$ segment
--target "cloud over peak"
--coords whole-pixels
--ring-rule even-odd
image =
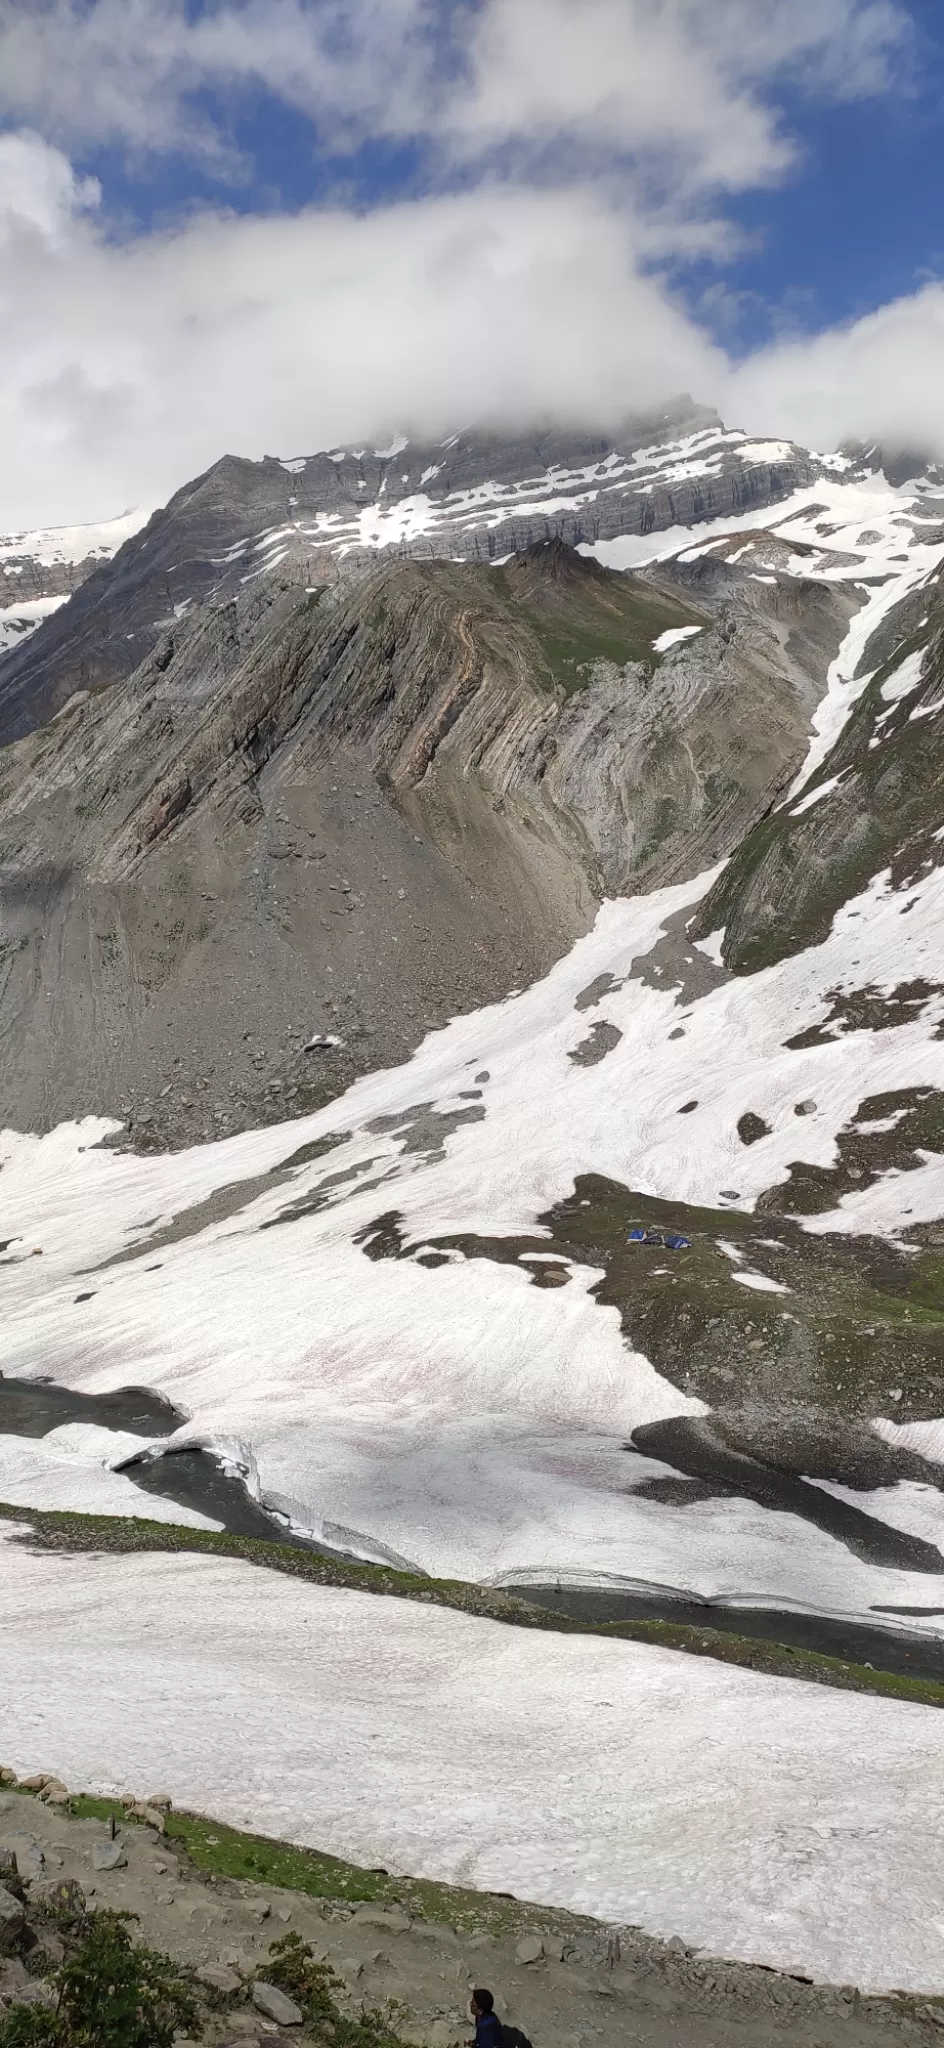
[[[845,434],[923,436],[944,450],[944,403],[937,397],[942,295],[934,286],[847,329],[765,349],[735,365],[679,296],[679,266],[692,259],[722,263],[737,237],[730,197],[776,185],[799,161],[783,95],[839,100],[907,89],[913,24],[897,0],[26,0],[0,0],[0,410],[5,456],[0,521],[102,516],[131,500],[159,498],[223,453],[302,452],[405,423],[430,433],[476,417],[519,422],[547,415],[605,425],[687,387],[741,424],[829,444]],[[378,144],[410,146],[415,168],[405,190],[280,207],[256,204],[243,115],[262,106],[309,124],[312,159],[333,168]],[[150,229],[112,206],[101,153],[118,150],[140,180],[168,161],[219,177],[219,196]]]

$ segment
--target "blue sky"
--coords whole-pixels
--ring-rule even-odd
[[[568,416],[607,421],[687,387],[751,428],[833,445],[848,433],[944,444],[944,221],[944,11],[937,0],[0,0],[0,416],[12,497],[25,506],[90,496],[95,517],[128,498],[162,492],[226,448],[289,452],[402,424],[426,432],[471,417]]]
[[[773,96],[779,120],[796,145],[797,161],[779,183],[728,196],[724,211],[743,236],[743,245],[720,266],[695,262],[674,267],[673,278],[695,313],[711,322],[734,352],[746,353],[786,325],[812,331],[857,318],[944,272],[944,8],[935,3],[908,10],[913,37],[891,89],[846,102],[817,97],[784,79]],[[208,88],[194,93],[193,103],[232,144],[239,163],[213,166],[188,149],[129,156],[126,147],[84,148],[75,158],[80,168],[98,178],[114,214],[143,227],[165,224],[194,206],[227,206],[240,213],[293,211],[342,199],[364,209],[465,185],[476,170],[445,168],[425,137],[364,136],[353,148],[339,148],[307,111],[256,85],[233,99]],[[722,281],[731,297],[715,322],[710,292]],[[200,0],[187,0],[192,19],[208,11]],[[541,175],[554,178],[552,145]]]

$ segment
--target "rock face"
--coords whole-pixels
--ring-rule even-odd
[[[179,620],[126,683],[84,700],[0,757],[0,1118],[23,1128],[90,1111],[131,1115],[138,1139],[180,1142],[315,1106],[365,1068],[401,1058],[429,1026],[538,975],[591,923],[601,894],[688,875],[731,850],[795,772],[824,673],[855,599],[817,587],[798,655],[795,593],[746,579],[726,563],[695,589],[687,573],[618,577],[553,542],[501,567],[401,561],[310,594],[284,570]],[[652,642],[686,627],[692,636],[658,657]]]
[[[58,711],[75,691],[100,688],[133,672],[176,617],[212,593],[237,592],[257,577],[290,562],[295,578],[314,585],[365,569],[381,549],[387,561],[402,556],[491,562],[556,537],[574,546],[717,519],[776,502],[823,472],[820,461],[788,443],[754,441],[724,429],[716,415],[685,398],[661,415],[629,421],[613,438],[549,432],[525,439],[466,434],[435,447],[406,443],[385,452],[338,450],[292,461],[224,459],[181,491],[81,585],[71,603],[46,621],[30,641],[0,657],[0,741],[20,736]]]
[[[906,896],[909,885],[941,861],[940,835],[944,790],[944,585],[940,574],[920,591],[921,619],[916,625],[910,600],[893,612],[864,651],[860,668],[872,674],[832,748],[798,802],[778,810],[755,827],[703,904],[693,931],[696,937],[724,927],[723,958],[734,972],[750,972],[825,939],[838,908],[887,868],[891,885]],[[908,991],[899,994],[899,1015],[892,998],[888,1021],[904,1021]],[[839,1028],[853,1028],[851,1014]]]

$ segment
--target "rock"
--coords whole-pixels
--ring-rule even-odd
[[[679,1935],[673,1935],[666,1943],[666,1948],[671,1951],[683,1954],[687,1956],[689,1953],[689,1948],[685,1941]]]
[[[252,2001],[257,2010],[280,2026],[292,2026],[301,2025],[303,2021],[303,2014],[299,2007],[284,1993],[277,1987],[263,1981],[257,1981],[252,1988]]]
[[[58,2003],[58,1993],[56,1985],[48,1979],[32,1979],[24,1987],[17,1991],[14,2002],[17,2004],[43,2008],[54,2011]]]
[[[808,1116],[815,1113],[817,1105],[813,1099],[806,1099],[795,1105],[795,1115],[803,1117]]]
[[[355,1907],[355,1919],[358,1924],[364,1924],[381,1928],[389,1932],[407,1933],[411,1925],[410,1917],[399,1906],[387,1907],[369,1902]]]
[[[538,1962],[544,1956],[544,1946],[543,1939],[539,1936],[532,1934],[521,1937],[516,1945],[515,1954],[515,1961],[520,1964],[527,1965]]]
[[[20,1992],[29,1982],[29,1976],[22,1961],[18,1956],[0,1961],[0,2001],[13,2001],[17,1999]]]
[[[0,1885],[0,1952],[12,1949],[24,1924],[25,1912],[23,1904],[4,1885]]]
[[[224,1994],[231,1994],[239,1991],[241,1987],[241,1980],[236,1971],[223,1964],[210,1962],[197,1967],[195,1974],[199,1982]]]
[[[119,1840],[106,1840],[93,1844],[92,1853],[93,1868],[99,1871],[112,1871],[127,1866],[127,1857]]]
[[[47,1878],[32,1882],[30,1893],[30,1903],[59,1918],[78,1919],[84,1914],[86,1907],[86,1895],[78,1880]]]
[[[43,1850],[33,1837],[21,1830],[7,1835],[0,1840],[0,1849],[5,1849],[12,1852],[15,1858],[16,1872],[21,1879],[33,1879],[41,1876],[45,1865],[45,1858]]]

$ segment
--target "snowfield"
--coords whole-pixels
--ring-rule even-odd
[[[940,1769],[940,1719],[934,1710],[762,1677],[655,1648],[520,1630],[422,1605],[305,1585],[236,1563],[189,1557],[33,1556],[1,1530],[0,1628],[5,1686],[4,1760],[22,1773],[42,1767],[101,1794],[160,1783],[177,1804],[371,1865],[518,1896],[681,1937],[709,1953],[769,1964],[867,1988],[939,1992],[944,1974],[944,1805]]]

